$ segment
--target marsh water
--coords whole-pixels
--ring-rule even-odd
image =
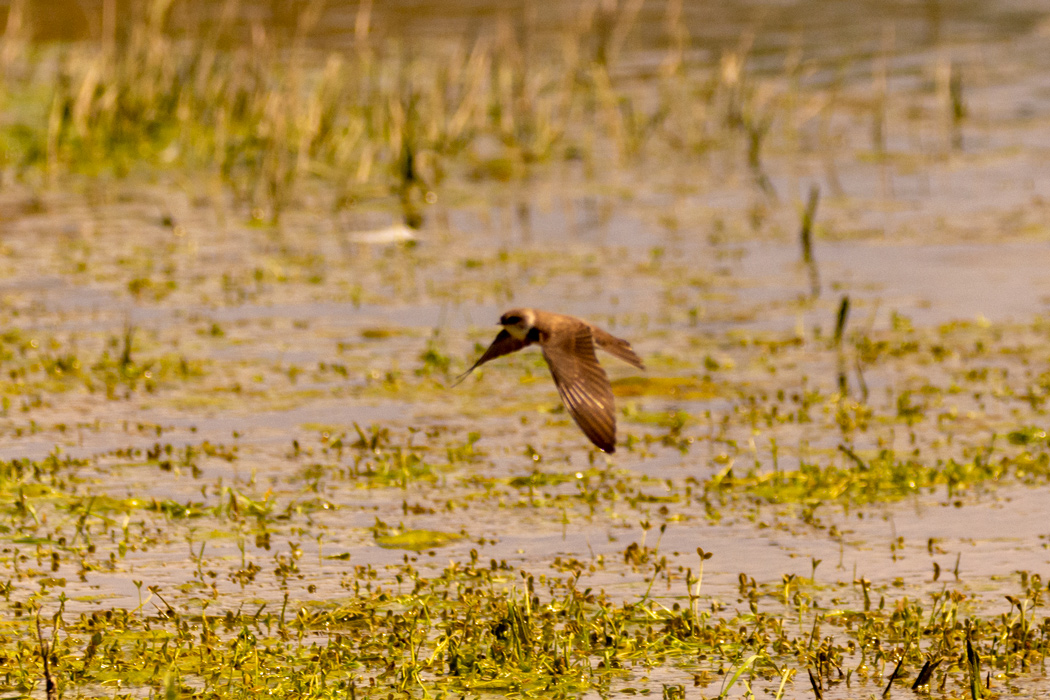
[[[0,195],[0,347],[5,378],[0,457],[4,462],[4,601],[27,658],[5,688],[43,696],[35,629],[16,627],[38,611],[62,652],[51,662],[65,695],[157,694],[176,673],[181,694],[282,692],[281,680],[228,681],[170,658],[151,671],[91,671],[97,616],[120,609],[159,629],[236,618],[262,638],[261,615],[300,609],[299,639],[323,646],[359,633],[364,614],[310,624],[308,612],[372,608],[370,620],[439,605],[416,594],[435,581],[483,580],[494,601],[525,596],[552,609],[601,590],[596,610],[639,609],[631,652],[573,650],[560,665],[534,658],[504,676],[433,662],[409,674],[365,655],[340,671],[340,682],[367,694],[734,696],[847,697],[908,690],[925,659],[943,659],[927,691],[941,698],[968,694],[966,643],[984,659],[979,686],[1011,698],[1045,696],[1045,584],[1050,577],[1050,464],[1045,402],[1050,393],[1050,15],[1040,2],[807,3],[573,3],[313,4],[135,5],[108,30],[117,45],[149,30],[220,65],[186,59],[199,87],[220,74],[223,51],[263,78],[257,129],[239,135],[235,100],[221,118],[193,113],[185,94],[163,103],[180,117],[142,135],[106,111],[122,92],[105,85],[137,74],[93,47],[104,44],[112,3],[81,2],[50,16],[35,2],[10,3],[3,51],[6,153]],[[579,315],[628,340],[648,365],[644,373],[603,356],[618,402],[619,446],[614,456],[597,452],[565,414],[539,352],[516,353],[452,385],[493,337],[501,311],[521,305]],[[764,647],[746,636],[640,653],[678,612],[699,606],[710,624],[760,628],[764,614],[796,628],[798,648]],[[327,102],[324,79],[349,65],[372,76],[354,89],[391,98],[386,123],[369,113],[338,128],[343,97]],[[900,623],[913,608],[930,623],[917,638],[864,636],[839,620]],[[432,631],[419,646],[438,660],[453,633]],[[800,231],[813,192],[812,259],[805,261]],[[316,698],[347,690],[333,681],[295,693]],[[440,603],[465,627],[483,611]],[[274,160],[246,156],[258,141],[277,143]],[[499,618],[481,659],[502,654]],[[934,629],[950,595],[959,616]],[[445,114],[426,86],[439,79]],[[114,141],[91,145],[108,128]]]

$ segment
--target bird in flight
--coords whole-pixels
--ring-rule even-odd
[[[615,452],[616,420],[612,388],[605,372],[598,362],[595,351],[596,346],[639,369],[644,369],[643,363],[627,342],[576,317],[527,308],[509,310],[501,316],[499,323],[503,328],[485,352],[454,384],[459,383],[480,365],[533,344],[539,344],[560,395],[570,414],[586,436],[603,452]]]

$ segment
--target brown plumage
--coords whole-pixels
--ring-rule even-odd
[[[499,322],[503,327],[489,347],[467,372],[457,379],[457,384],[480,365],[533,344],[539,344],[561,397],[570,414],[587,437],[600,449],[608,453],[615,452],[616,422],[614,401],[610,383],[596,356],[595,347],[599,348],[640,369],[645,367],[628,342],[575,317],[532,309],[512,309],[503,314]]]

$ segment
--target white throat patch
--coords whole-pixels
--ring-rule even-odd
[[[509,325],[504,327],[510,335],[519,340],[525,340],[528,333],[528,330],[518,325]]]

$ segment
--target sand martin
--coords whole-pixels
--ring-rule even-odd
[[[457,379],[456,385],[480,365],[533,344],[539,344],[564,404],[582,431],[598,448],[607,453],[615,452],[616,420],[613,394],[607,375],[596,359],[595,346],[640,369],[645,367],[628,342],[575,317],[527,308],[509,310],[498,321],[503,328],[489,347],[470,369]]]

